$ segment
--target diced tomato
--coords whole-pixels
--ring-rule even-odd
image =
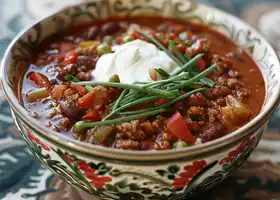
[[[171,40],[176,40],[178,38],[174,33],[170,33],[168,36],[168,39]]]
[[[50,88],[51,86],[51,84],[48,78],[42,74],[37,72],[30,72],[27,76],[29,80],[31,80],[37,87],[42,88]]]
[[[79,97],[78,104],[78,105],[82,107],[83,108],[88,109],[93,107],[95,100],[94,102],[95,96],[94,92],[90,92],[84,96],[80,98]]]
[[[207,66],[207,64],[204,58],[200,58],[196,63],[196,67],[197,67],[200,72],[201,70],[201,72],[206,70]]]
[[[65,54],[73,50],[74,50],[74,45],[72,43],[68,42],[65,42],[61,44],[59,48],[59,52],[62,54]]]
[[[174,105],[175,108],[179,110],[183,109],[185,105],[184,101],[177,101]]]
[[[178,138],[182,139],[183,140],[187,143],[194,143],[194,138],[191,133],[187,124],[179,112],[177,112],[171,116],[166,122],[166,126],[167,130]]]
[[[184,45],[180,44],[175,47],[182,53],[184,53],[186,51],[186,47]]]
[[[163,104],[167,101],[169,100],[165,98],[161,98],[156,100],[155,100],[154,104],[155,106],[159,106]]]
[[[87,94],[87,91],[85,87],[81,85],[72,85],[71,88],[75,90],[75,91],[79,93],[80,96],[83,96]]]
[[[98,111],[92,109],[92,110],[86,113],[83,117],[84,120],[96,121],[100,121],[101,119],[101,117]]]
[[[140,36],[141,35],[137,32],[133,30],[132,32],[131,30],[130,36],[135,39],[138,39]]]
[[[64,97],[64,93],[68,88],[68,86],[64,85],[59,85],[57,86],[53,89],[51,94],[52,98],[56,99],[60,99]]]
[[[70,64],[74,64],[76,62],[77,58],[79,55],[79,53],[74,51],[70,51],[72,52],[67,53],[63,62],[64,67],[65,66]]]

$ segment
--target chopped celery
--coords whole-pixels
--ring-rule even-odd
[[[101,144],[104,144],[111,134],[113,132],[114,128],[111,126],[99,126],[101,127],[96,127],[93,134],[94,134],[94,137],[96,140],[97,141]]]
[[[187,143],[181,140],[176,141],[175,144],[174,142],[172,146],[173,148],[174,149],[179,149],[184,148],[188,146]]]

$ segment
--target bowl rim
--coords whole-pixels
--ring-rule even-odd
[[[13,110],[19,118],[39,135],[47,141],[51,143],[72,151],[89,156],[94,156],[106,159],[111,158],[111,159],[129,162],[135,162],[141,160],[142,162],[149,161],[162,161],[166,162],[173,159],[187,159],[196,156],[200,156],[206,153],[212,152],[229,146],[245,137],[247,137],[260,128],[270,117],[279,104],[280,98],[280,82],[278,88],[278,90],[274,99],[267,109],[260,113],[258,115],[245,125],[227,135],[212,141],[202,144],[198,144],[187,148],[179,149],[172,149],[157,151],[122,150],[95,145],[84,142],[78,141],[70,137],[64,136],[41,124],[39,120],[33,118],[27,113],[25,109],[18,101],[18,99],[9,85],[7,75],[8,63],[11,52],[12,49],[19,39],[30,29],[35,25],[44,21],[64,11],[72,8],[81,6],[90,2],[81,2],[83,3],[78,3],[57,11],[44,18],[38,20],[33,24],[25,28],[17,34],[17,35],[8,46],[1,62],[1,68],[0,75],[1,81],[0,83],[5,96]],[[212,11],[220,13],[223,15],[227,15],[245,25],[257,34],[260,39],[266,43],[268,52],[270,52],[272,56],[276,58],[275,63],[280,72],[280,67],[279,58],[269,42],[254,28],[239,18],[231,14],[208,5],[201,4],[197,4],[198,7],[201,6]],[[267,97],[267,92],[265,96]]]

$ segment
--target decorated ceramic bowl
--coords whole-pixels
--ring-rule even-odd
[[[56,175],[70,184],[102,199],[110,200],[121,199],[154,199],[183,199],[193,193],[210,188],[227,177],[229,173],[239,167],[248,157],[256,147],[266,128],[269,119],[278,104],[280,96],[280,67],[278,59],[270,44],[254,29],[240,20],[222,11],[203,5],[197,5],[190,1],[182,0],[103,0],[97,0],[67,8],[40,21],[21,32],[13,41],[7,50],[3,59],[1,72],[2,78],[1,83],[12,110],[15,121],[23,137],[31,151],[40,159],[42,163]],[[47,128],[31,117],[19,102],[16,90],[21,70],[26,67],[32,49],[49,36],[67,28],[71,24],[79,24],[105,18],[109,16],[134,15],[145,15],[143,14],[175,17],[204,24],[226,35],[240,45],[251,48],[253,57],[257,63],[265,79],[266,94],[264,104],[260,113],[246,125],[226,136],[210,142],[176,150],[150,151],[144,152],[112,149],[83,143],[61,135]]]

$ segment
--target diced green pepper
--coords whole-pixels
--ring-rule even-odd
[[[111,44],[113,40],[113,37],[108,35],[104,37],[103,41],[107,43],[107,44]]]
[[[174,142],[172,146],[173,148],[174,149],[179,149],[184,148],[188,146],[187,143],[181,140],[176,141],[175,144]]]
[[[94,137],[96,140],[97,141],[101,144],[104,144],[109,137],[112,133],[114,129],[112,126],[99,126],[101,127],[96,127],[94,133]]]
[[[39,89],[33,90],[28,92],[26,95],[27,98],[29,102],[35,102],[45,98],[49,96],[49,91],[45,88],[41,88]]]
[[[106,44],[102,44],[97,47],[97,52],[99,56],[101,56],[105,54],[112,53],[113,52],[110,46]]]

